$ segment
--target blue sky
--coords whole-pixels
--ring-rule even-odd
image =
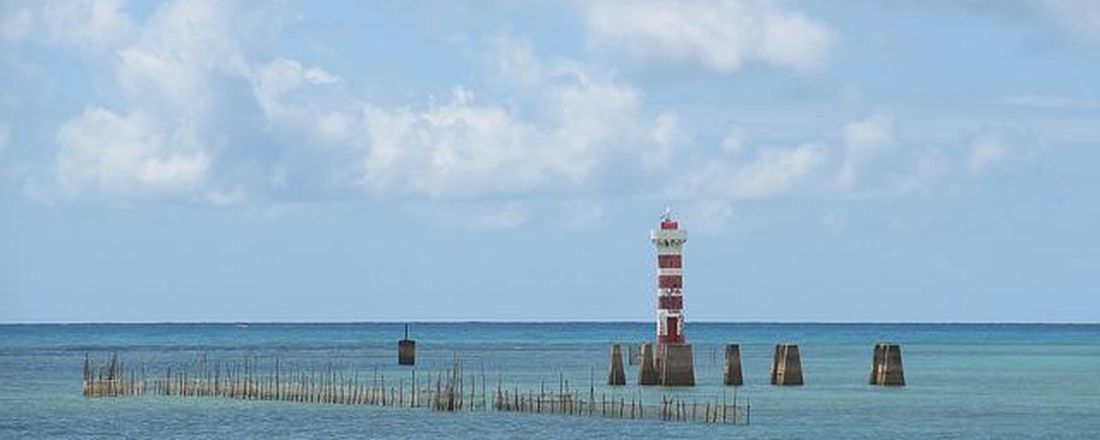
[[[685,314],[689,321],[1098,321],[1100,314],[1100,73],[1100,3],[1091,1],[833,2],[762,1],[612,2],[264,2],[106,0],[102,1],[6,1],[0,8],[0,321],[648,320],[654,316],[655,260],[647,235],[668,205],[692,234],[685,250]]]

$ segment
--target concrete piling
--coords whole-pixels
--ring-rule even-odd
[[[406,324],[404,328],[404,338],[398,342],[398,365],[415,365],[415,357],[416,345],[415,341],[408,338],[408,325]]]
[[[742,386],[743,382],[741,364],[739,346],[738,344],[727,344],[725,347],[725,354],[723,374],[723,384],[729,386]]]
[[[886,386],[905,386],[905,382],[901,354],[900,345],[888,343],[878,343],[874,348],[870,378],[869,382],[871,385]]]
[[[660,367],[660,379],[663,386],[695,386],[692,345],[688,344],[665,343],[660,345],[660,357],[662,361],[659,363]]]
[[[797,344],[782,343],[776,345],[770,380],[772,385],[789,386],[800,386],[804,384],[799,352]]]
[[[642,343],[640,346],[640,361],[638,379],[638,384],[646,386],[660,384],[660,377],[655,362],[655,358],[653,350],[653,345],[648,343]]]
[[[611,349],[610,356],[610,361],[608,377],[608,385],[618,386],[619,385],[625,385],[626,381],[621,352],[620,344],[614,344]]]

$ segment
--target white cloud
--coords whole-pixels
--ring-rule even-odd
[[[679,169],[689,169],[667,185],[664,195],[674,200],[696,202],[700,200],[730,201],[772,199],[790,197],[831,198],[897,198],[916,194],[931,195],[937,188],[957,182],[967,169],[971,159],[969,150],[960,153],[960,149],[947,147],[965,139],[952,139],[943,144],[916,143],[899,138],[894,119],[883,115],[872,115],[843,124],[837,130],[838,146],[830,148],[830,137],[807,141],[796,146],[759,146],[745,141],[745,131],[736,125],[718,138],[721,153],[697,145],[689,162],[677,165]],[[978,161],[999,160],[1002,156],[992,155]]]
[[[494,39],[492,43],[493,47],[491,61],[500,75],[512,83],[523,87],[535,85],[543,82],[547,73],[542,61],[537,57],[529,43],[525,41],[505,36],[501,36]]]
[[[269,21],[268,26],[279,26],[278,14],[261,8],[255,8],[244,11],[235,10],[232,4],[207,0],[178,0],[162,4],[135,34],[133,38],[119,45],[116,62],[114,66],[116,79],[128,98],[130,105],[175,116],[199,117],[213,112],[227,90],[238,86],[250,76],[250,65],[244,54],[244,47],[261,34],[256,21]]]
[[[883,115],[873,115],[846,123],[841,131],[843,143],[842,155],[829,162],[837,164],[831,182],[821,182],[830,188],[830,195],[843,198],[898,198],[916,195],[927,196],[935,194],[937,190],[956,183],[968,166],[969,152],[965,147],[970,140],[965,136],[953,136],[936,139],[910,137],[906,132],[899,133],[897,121],[892,117]],[[921,127],[920,121],[904,121],[916,127]],[[908,131],[924,134],[922,130],[913,129]],[[932,130],[944,130],[941,126]]]
[[[792,188],[808,176],[824,160],[824,149],[818,145],[810,144],[805,144],[792,149],[767,149],[760,151],[759,156],[736,173],[732,182],[732,194],[739,198],[764,198],[780,194]]]
[[[42,10],[43,17],[59,26],[69,26],[68,22],[92,21],[88,31],[99,35],[123,28],[96,42],[90,50],[114,52],[109,65],[120,93],[113,94],[115,111],[92,103],[79,115],[62,124],[56,135],[60,146],[55,169],[57,185],[66,195],[117,200],[178,200],[227,205],[244,199],[248,192],[237,176],[218,175],[220,171],[245,169],[252,165],[229,163],[237,134],[248,130],[226,122],[247,106],[230,99],[248,86],[252,71],[244,48],[270,28],[280,26],[280,13],[262,7],[239,11],[231,4],[202,0],[179,0],[160,4],[141,26],[133,26],[118,2],[94,2],[48,3]],[[326,80],[319,72],[306,69],[304,76],[313,82]],[[73,38],[85,38],[77,32]]]
[[[639,156],[636,149],[652,139],[639,139],[645,131],[641,113],[641,99],[640,92],[629,86],[577,66],[565,68],[561,68],[542,85],[539,113],[547,116],[550,126],[548,141],[556,145],[554,154],[546,158],[554,169],[564,173],[574,180],[581,180],[587,177],[608,150],[622,148],[629,154]]]
[[[583,192],[602,176],[594,170],[607,165],[611,157],[628,158],[616,166],[642,162],[655,165],[672,150],[680,133],[674,114],[660,114],[652,124],[643,117],[640,92],[572,60],[541,60],[525,41],[499,37],[494,43],[493,62],[505,87],[511,87],[513,105],[480,102],[469,89],[457,88],[449,102],[423,109],[385,108],[367,104],[363,124],[367,150],[361,182],[371,193],[425,195],[437,198],[479,198],[541,191],[560,192]]]
[[[7,148],[11,140],[11,131],[9,126],[5,123],[0,123],[0,154],[3,154]]]
[[[351,134],[353,121],[351,116],[337,111],[332,111],[317,116],[317,128],[319,133],[326,141],[333,142],[338,142],[346,140]]]
[[[119,83],[128,95],[148,106],[159,105],[167,107],[168,111],[183,111],[193,114],[197,113],[208,102],[205,76],[199,68],[188,61],[140,47],[129,47],[118,51],[117,75]]]
[[[133,25],[123,10],[123,0],[47,0],[43,1],[8,1],[0,5],[0,37],[7,41],[17,41],[39,34],[48,41],[56,43],[80,47],[100,49],[109,47],[126,38],[133,30]]]
[[[876,149],[880,148],[893,142],[893,124],[892,119],[882,116],[873,116],[868,118],[847,124],[844,128],[844,140],[847,147],[853,150],[864,151]]]
[[[78,0],[76,1],[55,1],[46,3],[43,7],[43,21],[50,34],[56,38],[69,44],[80,45],[89,44],[98,47],[107,47],[126,37],[132,29],[132,23],[122,10],[123,0]]]
[[[313,147],[341,145],[353,140],[358,126],[362,125],[362,103],[342,90],[340,78],[318,66],[307,67],[295,60],[278,58],[271,61],[254,66],[249,76],[253,96],[260,108],[269,130],[282,138],[293,139],[300,144]]]
[[[745,147],[745,131],[740,127],[734,126],[722,137],[720,144],[722,151],[730,155],[737,155],[741,154]]]
[[[707,200],[678,204],[678,209],[682,211],[684,222],[691,225],[692,232],[704,234],[718,234],[728,231],[735,219],[734,205],[725,199],[718,200]]]
[[[69,196],[129,201],[179,200],[228,205],[253,197],[301,191],[358,191],[379,197],[426,197],[445,200],[488,200],[541,193],[584,198],[604,187],[664,173],[690,140],[677,114],[671,111],[646,112],[641,91],[616,79],[614,72],[598,70],[572,59],[541,58],[526,40],[504,37],[493,40],[490,55],[496,77],[484,91],[457,86],[450,97],[397,106],[376,104],[351,93],[338,75],[320,66],[278,56],[258,60],[250,58],[255,41],[284,20],[280,12],[202,0],[175,0],[160,5],[143,23],[132,24],[118,2],[72,3],[29,11],[32,28],[23,31],[21,15],[5,16],[5,34],[21,39],[52,10],[52,24],[83,16],[99,39],[84,48],[114,54],[107,63],[121,92],[112,97],[111,108],[93,103],[58,128],[57,187]],[[722,71],[734,71],[746,62],[760,62],[797,69],[811,68],[824,56],[831,30],[766,2],[690,3],[682,9],[646,2],[630,10],[653,10],[678,23],[714,12],[751,28],[731,31],[711,21],[698,38],[683,41],[646,34],[644,23],[633,23],[623,38],[658,38],[656,47],[683,50],[703,65]],[[739,131],[732,131],[722,144],[733,156],[710,166],[696,185],[723,198],[761,198],[784,195],[806,181],[823,160],[822,148],[810,145],[784,149],[758,149],[746,156]],[[466,216],[470,225],[512,227],[526,223],[531,214],[517,205]],[[620,12],[605,3],[589,9],[591,20]],[[602,207],[580,209],[585,220],[602,216]]]
[[[269,119],[279,120],[288,117],[291,110],[284,102],[285,95],[308,86],[324,85],[338,83],[338,78],[317,66],[306,68],[296,61],[284,58],[279,58],[256,67],[252,73],[253,88],[257,100],[262,110]],[[339,121],[328,121],[329,130],[334,129],[333,124],[339,125]],[[339,117],[329,113],[326,118]]]
[[[57,182],[68,195],[144,200],[158,197],[228,203],[265,192],[358,190],[382,197],[424,196],[447,199],[479,199],[541,191],[585,192],[595,180],[608,178],[595,169],[607,166],[609,156],[625,156],[615,166],[637,166],[645,161],[659,162],[675,147],[680,133],[675,115],[664,112],[651,121],[643,115],[640,92],[574,60],[541,60],[523,40],[497,39],[492,52],[502,80],[498,87],[512,94],[506,101],[480,101],[471,90],[456,86],[452,98],[440,104],[429,98],[426,105],[380,106],[347,92],[337,74],[281,56],[260,63],[247,57],[252,30],[281,22],[266,11],[237,11],[230,5],[202,0],[179,0],[163,4],[126,39],[117,43],[112,65],[121,94],[115,111],[91,103],[86,112],[67,121],[58,132]],[[259,157],[239,143],[265,145]],[[234,121],[259,121],[259,126],[241,126]],[[117,139],[110,136],[111,129],[121,132]]]
[[[652,133],[653,142],[649,144],[652,146],[647,151],[643,153],[643,160],[646,166],[653,168],[660,166],[666,163],[675,150],[677,145],[682,142],[685,135],[678,118],[674,113],[668,112],[663,112],[657,116]]]
[[[364,130],[367,154],[364,158],[362,184],[375,194],[423,195],[460,198],[525,191],[544,177],[538,155],[551,154],[544,144],[531,144],[538,141],[536,129],[516,119],[500,106],[475,104],[471,91],[456,89],[451,102],[419,111],[404,109],[392,110],[371,106],[366,109]]]
[[[672,184],[670,195],[675,198],[691,198],[702,197],[726,199],[762,199],[790,195],[794,190],[811,181],[815,174],[825,162],[827,152],[821,145],[809,143],[790,148],[770,147],[757,149],[751,157],[740,157],[724,160],[712,160],[695,168]]]
[[[664,62],[670,60],[694,64],[722,73],[732,73],[742,68],[746,63],[755,62],[802,71],[818,67],[827,56],[834,32],[825,25],[784,9],[767,0],[745,0],[664,2],[648,0],[636,2],[613,2],[601,1],[581,2],[591,37],[597,45],[624,46],[636,57]]]
[[[854,187],[919,185],[917,174],[901,183],[885,179],[884,156],[896,142],[892,118],[876,115],[844,125],[841,148],[829,152],[820,141],[769,147],[751,146],[743,128],[735,126],[715,139],[722,151],[695,145],[688,135],[696,127],[672,110],[646,108],[643,91],[618,79],[614,73],[573,60],[540,56],[526,40],[504,37],[493,40],[489,54],[493,77],[477,82],[480,88],[455,87],[449,97],[414,99],[403,105],[380,104],[354,94],[344,78],[322,66],[276,55],[254,60],[249,30],[279,19],[202,0],[180,0],[164,4],[111,48],[108,64],[122,93],[111,93],[110,106],[91,103],[57,130],[56,185],[68,195],[123,200],[180,200],[229,205],[253,198],[310,195],[368,195],[376,197],[500,202],[517,196],[548,195],[559,200],[587,200],[609,188],[634,194],[662,193],[674,200],[714,201],[700,210],[718,226],[729,220],[731,201],[783,197],[807,193],[822,195],[850,194]],[[802,70],[813,66],[825,55],[831,30],[767,2],[751,2],[598,4],[588,5],[589,19],[600,23],[625,13],[620,30],[592,31],[608,43],[634,45],[645,55],[685,59],[722,72],[733,72],[751,61]],[[483,227],[512,227],[528,223],[533,214],[520,204],[465,215],[468,224]],[[978,170],[1004,156],[976,147],[971,159],[964,152],[954,159]],[[579,223],[602,216],[602,206],[577,208]],[[647,19],[671,25],[656,28]]]
[[[31,8],[31,2],[24,2],[8,1],[0,4],[0,38],[8,42],[19,41],[26,37],[31,31],[35,24],[35,10]]]
[[[140,114],[122,116],[100,107],[89,107],[82,115],[67,122],[59,130],[58,137],[61,147],[58,158],[57,169],[62,189],[71,195],[86,195],[96,197],[136,199],[154,199],[159,198],[186,199],[194,195],[207,177],[210,161],[202,145],[197,144],[193,133],[185,131],[166,131],[152,119]]]
[[[845,149],[845,158],[837,177],[837,182],[842,189],[851,189],[857,184],[861,174],[866,172],[865,168],[874,165],[874,159],[878,156],[882,149],[894,143],[893,123],[892,119],[884,116],[872,116],[862,120],[855,121],[845,125],[843,134]]]
[[[990,137],[980,137],[974,144],[971,149],[969,160],[970,169],[976,173],[980,173],[1005,159],[1007,151],[998,139]]]
[[[1100,3],[1093,0],[1034,0],[1040,12],[1045,14],[1064,29],[1071,35],[1084,43],[1100,47]]]

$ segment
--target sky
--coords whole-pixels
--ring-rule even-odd
[[[1100,317],[1100,4],[1090,0],[916,1],[402,1],[16,1],[0,2],[0,322],[650,320],[655,316],[655,251],[647,236],[667,206],[690,233],[684,256],[686,321],[1098,322]]]

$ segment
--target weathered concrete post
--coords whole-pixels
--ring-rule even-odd
[[[798,346],[795,344],[783,343],[776,345],[774,358],[771,371],[771,384],[785,386],[799,386],[804,384]]]
[[[886,343],[877,343],[874,350],[869,384],[873,385],[886,386],[905,386],[905,382],[902,363],[900,346],[896,344]]]
[[[608,385],[612,385],[616,386],[621,385],[625,385],[626,381],[622,360],[620,344],[614,344],[611,349],[610,356],[610,363],[608,377]]]
[[[725,347],[725,354],[723,376],[723,384],[729,386],[739,386],[743,385],[742,373],[739,348],[739,344],[727,344]]]
[[[695,386],[692,345],[688,344],[670,343],[660,344],[661,357],[660,381],[663,386]]]
[[[416,344],[414,340],[408,339],[408,325],[406,324],[404,328],[405,332],[404,338],[398,342],[398,365],[415,365],[415,350]]]
[[[640,346],[640,362],[638,380],[638,384],[647,386],[660,384],[660,379],[655,362],[655,357],[653,351],[653,345],[648,343],[642,343]]]

